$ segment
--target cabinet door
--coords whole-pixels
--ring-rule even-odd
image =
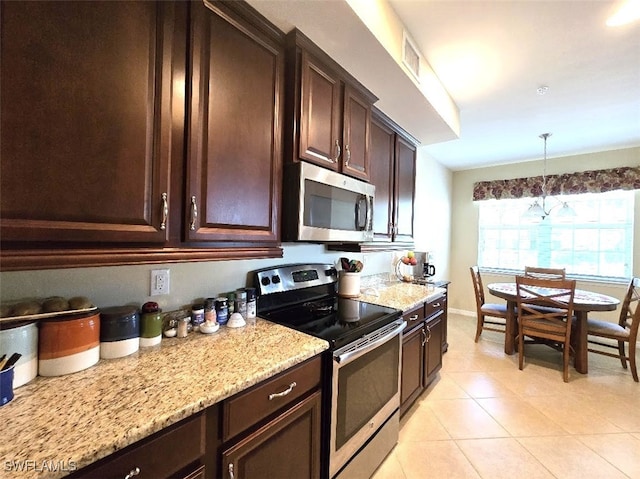
[[[281,149],[283,50],[279,44],[245,21],[240,20],[222,1],[205,5],[198,2],[192,2],[192,33],[190,55],[192,73],[191,87],[187,168],[187,194],[185,208],[185,240],[190,241],[257,241],[274,242],[279,240],[279,212],[282,168]]]
[[[425,387],[434,379],[436,374],[442,368],[442,348],[443,328],[442,315],[440,315],[430,321],[426,322],[424,331],[425,333],[424,370],[423,383]]]
[[[356,177],[369,182],[370,176],[369,157],[371,114],[371,105],[355,91],[351,88],[345,85],[344,98],[344,117],[343,137],[342,172],[350,176]]]
[[[164,214],[166,201],[170,200],[169,181],[173,101],[181,102],[182,98],[173,98],[172,71],[178,50],[173,43],[176,37],[175,6],[172,2],[1,2],[1,108],[0,112],[1,202],[1,234],[3,241],[144,242],[160,243],[168,239]]]
[[[420,327],[403,337],[401,379],[401,414],[404,414],[415,400],[422,390],[423,368],[423,328]]]
[[[416,149],[413,144],[405,140],[400,136],[396,136],[396,163],[395,180],[396,200],[394,216],[395,216],[395,230],[394,241],[412,241],[414,233],[413,225],[414,217],[414,199],[416,164]]]
[[[385,125],[377,121],[374,116],[371,122],[370,172],[370,182],[375,185],[375,197],[373,222],[374,240],[385,241],[391,241],[393,233],[394,180],[395,135],[393,131]]]
[[[320,432],[321,392],[317,391],[306,399],[289,409],[284,413],[237,444],[222,453],[222,478],[236,477],[246,479],[281,478],[320,478]]]
[[[342,156],[342,144],[340,138],[342,109],[341,100],[341,82],[338,76],[303,50],[301,56],[301,77],[302,87],[301,92],[299,154],[300,159],[307,160],[336,171],[339,171],[339,163]]]

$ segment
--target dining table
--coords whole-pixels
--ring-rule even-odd
[[[581,289],[576,289],[574,295],[574,304],[575,330],[573,343],[574,351],[574,367],[577,372],[584,374],[588,373],[588,344],[587,323],[588,313],[594,311],[615,311],[621,301],[613,297],[602,294]],[[516,308],[517,304],[517,290],[515,282],[489,283],[486,288],[492,295],[507,301],[507,312],[505,336],[505,353],[510,355],[515,353],[515,346],[518,333]]]

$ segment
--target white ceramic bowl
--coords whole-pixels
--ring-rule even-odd
[[[244,319],[240,313],[233,313],[230,317],[227,323],[227,327],[232,328],[238,328],[243,327],[247,324],[246,323]]]

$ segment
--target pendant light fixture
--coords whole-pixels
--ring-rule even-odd
[[[576,216],[575,211],[567,203],[556,198],[547,196],[546,175],[547,151],[547,140],[551,135],[551,133],[544,133],[538,136],[544,140],[544,157],[542,183],[542,193],[540,198],[535,200],[526,211],[523,216],[533,219],[541,218],[542,221],[548,216],[549,216],[552,210],[560,206],[561,207],[556,216],[566,218]],[[556,204],[547,208],[547,199],[557,202]]]

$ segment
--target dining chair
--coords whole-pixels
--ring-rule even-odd
[[[632,375],[635,382],[639,382],[636,365],[636,344],[640,319],[640,278],[634,277],[630,282],[622,304],[618,323],[595,319],[587,319],[587,336],[589,344],[598,345],[598,348],[587,348],[590,352],[620,359],[623,368],[627,370],[627,361],[629,362]],[[602,347],[617,350],[617,354],[599,348]],[[629,343],[629,355],[625,351],[625,343]],[[614,339],[615,343],[605,341]]]
[[[571,338],[572,320],[567,318],[573,318],[573,304],[576,284],[575,280],[565,280],[520,276],[516,276],[518,327],[518,339],[519,369],[523,370],[525,343],[542,343],[563,351],[563,381],[568,383],[569,373],[568,369],[571,352]]]
[[[506,304],[486,303],[481,275],[478,266],[471,266],[470,270],[473,283],[477,310],[477,324],[475,341],[477,343],[483,330],[505,333],[506,329],[506,321],[508,312]]]
[[[524,276],[531,277],[541,278],[546,279],[565,279],[566,275],[564,268],[549,268],[537,267],[525,266]]]

